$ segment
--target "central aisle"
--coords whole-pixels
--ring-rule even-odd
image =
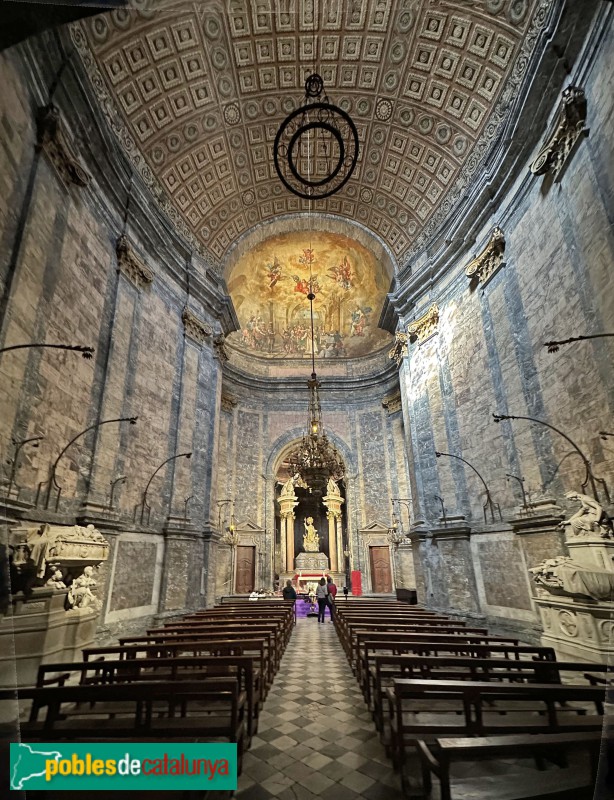
[[[313,618],[299,618],[260,717],[259,730],[245,758],[236,796],[242,800],[264,800],[274,797],[284,800],[306,800],[317,797],[327,800],[402,800],[399,781],[379,741],[372,720],[327,613],[325,625]]]

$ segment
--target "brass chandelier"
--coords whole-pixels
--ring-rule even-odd
[[[324,494],[330,477],[336,481],[342,478],[345,472],[343,461],[337,450],[329,440],[324,431],[319,391],[321,386],[315,370],[315,347],[313,301],[315,297],[310,259],[310,277],[308,298],[310,302],[311,346],[312,372],[308,383],[309,393],[308,428],[299,447],[288,459],[291,476],[298,476],[313,494]]]
[[[308,382],[309,392],[309,413],[308,432],[303,436],[300,446],[289,458],[289,468],[292,475],[298,475],[314,494],[324,494],[329,479],[338,480],[344,476],[344,465],[340,455],[325,433],[323,427],[319,393],[320,383],[314,370]]]

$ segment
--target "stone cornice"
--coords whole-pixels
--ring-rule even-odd
[[[470,278],[472,282],[486,284],[504,264],[504,254],[506,245],[505,236],[502,230],[498,226],[493,229],[488,242],[481,252],[469,263],[465,269],[466,276]]]
[[[425,342],[438,332],[439,314],[439,309],[437,304],[433,303],[425,313],[415,321],[408,325],[407,330],[407,334],[410,341],[418,341],[419,345]]]
[[[136,254],[126,235],[122,233],[117,242],[116,249],[119,271],[125,275],[139,290],[150,285],[153,281],[154,273]]]
[[[184,324],[184,329],[185,335],[198,343],[202,345],[208,337],[212,336],[214,330],[209,325],[186,306],[182,313],[182,320]]]

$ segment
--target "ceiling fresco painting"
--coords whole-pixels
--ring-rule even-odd
[[[182,0],[134,0],[135,9],[121,8],[72,25],[72,40],[91,80],[92,87],[123,147],[167,214],[201,254],[221,273],[233,244],[248,231],[279,216],[308,210],[308,202],[288,193],[273,169],[272,146],[281,121],[303,102],[305,78],[316,70],[322,77],[328,98],[351,116],[358,129],[360,156],[352,177],[339,193],[315,204],[313,210],[359,222],[383,241],[400,265],[407,264],[458,206],[509,118],[556,0],[233,0],[197,2]]]
[[[319,358],[346,358],[359,357],[388,346],[392,337],[377,327],[384,299],[390,285],[390,277],[369,251],[358,242],[337,233],[313,232],[297,232],[275,236],[258,245],[239,259],[227,279],[228,288],[241,325],[241,330],[229,336],[229,342],[242,350],[269,358],[311,358],[311,343],[309,290],[313,290],[315,356]]]

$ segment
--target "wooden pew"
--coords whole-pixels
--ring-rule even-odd
[[[444,655],[483,658],[528,659],[554,661],[556,658],[554,648],[518,644],[518,640],[512,639],[507,640],[503,637],[484,637],[481,643],[470,642],[465,639],[432,636],[429,641],[424,641],[424,637],[405,635],[395,635],[394,639],[390,639],[386,634],[366,632],[358,635],[358,652],[357,675],[365,699],[369,703],[369,675],[373,657],[377,655],[412,655],[433,656]]]
[[[561,672],[582,673],[587,669],[586,663],[548,661],[544,660],[533,661],[513,659],[454,656],[448,654],[439,656],[397,655],[375,655],[369,671],[370,696],[374,720],[377,729],[385,740],[384,712],[386,692],[396,679],[445,680],[498,681],[562,684]],[[607,671],[607,665],[594,665],[596,671]]]
[[[450,768],[453,763],[461,761],[472,761],[506,757],[532,757],[540,760],[546,758],[558,763],[562,753],[572,750],[586,749],[589,753],[591,769],[591,783],[595,785],[600,750],[602,745],[602,731],[598,729],[591,731],[577,731],[569,733],[525,734],[515,734],[484,737],[471,737],[437,738],[431,745],[419,739],[417,746],[421,761],[422,783],[425,793],[430,794],[432,789],[431,772],[439,778],[441,788],[440,800],[451,800]]]
[[[217,629],[206,631],[199,631],[192,633],[184,633],[180,635],[171,634],[167,636],[163,635],[119,638],[120,646],[127,645],[134,645],[147,646],[152,653],[157,645],[163,653],[163,647],[172,646],[176,644],[187,645],[200,643],[204,645],[212,641],[226,641],[228,644],[245,640],[252,642],[261,642],[264,653],[263,673],[266,683],[267,691],[272,682],[278,666],[277,652],[271,638],[271,632],[251,629],[245,630],[228,630]],[[220,654],[229,654],[228,645],[225,650],[220,650]]]
[[[424,641],[440,641],[478,643],[486,643],[495,639],[500,643],[510,643],[518,641],[500,637],[493,637],[489,636],[486,629],[476,628],[452,628],[404,625],[400,626],[383,624],[369,627],[358,626],[352,630],[348,659],[354,672],[358,677],[359,661],[359,643],[361,634],[371,636],[378,633],[386,635],[392,640],[407,637],[414,641],[419,641],[419,636]]]
[[[237,744],[238,767],[240,772],[245,744],[245,693],[240,691],[236,680],[216,680],[126,683],[34,688],[19,690],[20,698],[31,699],[36,710],[36,718],[20,725],[20,736],[25,741],[164,741],[170,739],[189,741],[209,741],[221,739]],[[38,719],[45,709],[44,719]]]
[[[38,672],[36,686],[41,687],[50,684],[52,673],[61,673],[64,679],[72,677],[78,680],[81,685],[94,685],[151,681],[166,682],[217,678],[221,679],[236,676],[241,690],[246,692],[246,719],[248,743],[257,731],[258,712],[262,702],[259,670],[255,668],[252,656],[202,656],[192,655],[161,658],[104,659],[40,665]],[[33,705],[30,716],[31,721],[36,719],[37,708]]]
[[[426,754],[436,752],[436,739],[451,738],[487,737],[501,735],[513,735],[530,737],[534,734],[571,733],[602,730],[604,693],[600,687],[552,684],[461,681],[394,679],[394,689],[388,689],[392,755],[395,766],[400,769],[403,789],[408,790],[404,767],[408,747],[416,747],[425,763],[432,765]],[[587,713],[586,706],[594,706],[594,713]],[[569,703],[579,703],[584,705],[573,707]]]
[[[260,674],[261,687],[260,694],[264,701],[273,678],[268,653],[262,639],[239,638],[213,638],[194,641],[175,641],[158,644],[145,642],[141,643],[93,647],[83,649],[83,657],[85,662],[102,658],[116,658],[120,660],[127,660],[145,658],[170,658],[186,656],[235,657],[248,656],[253,660],[255,670]]]

